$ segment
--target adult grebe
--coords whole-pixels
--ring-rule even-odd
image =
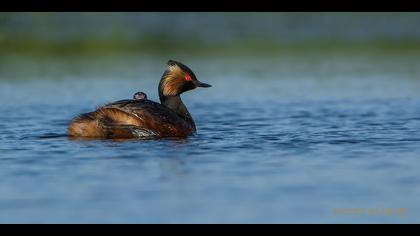
[[[68,129],[69,136],[74,137],[107,138],[119,139],[130,138],[149,138],[172,137],[186,137],[195,133],[196,129],[195,123],[186,107],[183,103],[180,96],[182,93],[200,87],[211,87],[211,85],[198,81],[192,70],[182,63],[171,60],[169,60],[165,71],[159,83],[159,93],[160,103],[155,102],[148,100],[146,94],[142,93],[136,93],[132,99],[123,100],[108,104],[99,108],[95,111],[89,113],[81,114],[72,121]]]

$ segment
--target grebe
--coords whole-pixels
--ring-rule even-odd
[[[133,97],[134,100],[147,100],[147,95],[143,92],[138,92],[134,94]]]
[[[147,99],[147,94],[140,92],[135,94],[132,99],[128,99],[119,101],[105,105],[92,112],[83,114],[73,119],[68,129],[69,136],[74,137],[105,138],[119,139],[130,138],[151,138],[174,137],[186,137],[196,133],[196,126],[192,117],[181,99],[180,95],[184,92],[200,87],[211,87],[211,85],[198,81],[192,70],[185,65],[177,61],[169,60],[165,71],[159,83],[159,95],[161,104]]]

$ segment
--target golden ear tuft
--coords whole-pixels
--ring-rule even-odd
[[[176,64],[172,64],[168,63],[167,71],[166,72],[162,82],[163,94],[166,96],[174,96],[178,94],[179,94],[181,88],[184,82],[184,73],[182,69]]]

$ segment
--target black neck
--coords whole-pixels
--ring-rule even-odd
[[[165,96],[160,88],[159,89],[159,95],[161,104],[167,107],[175,112],[195,129],[195,123],[188,110],[182,101],[180,96],[179,95],[173,96]]]

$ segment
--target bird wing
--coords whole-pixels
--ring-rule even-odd
[[[168,136],[186,136],[190,134],[191,127],[187,123],[187,122],[180,117],[174,112],[168,108],[158,103],[148,100],[123,100],[108,104],[102,107],[98,108],[97,112],[104,118],[103,124],[108,127],[121,127],[126,130],[128,129],[139,134],[139,136],[153,135]]]

